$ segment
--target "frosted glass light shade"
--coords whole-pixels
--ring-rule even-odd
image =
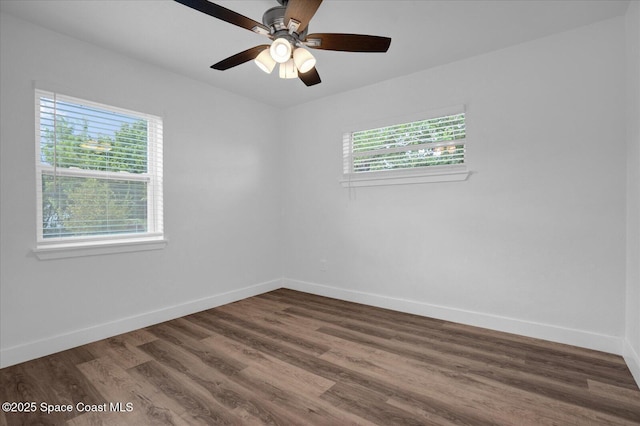
[[[270,54],[274,61],[280,63],[284,63],[288,61],[291,57],[292,47],[290,42],[284,38],[278,38],[273,41],[270,47]]]
[[[290,79],[298,77],[298,72],[295,64],[293,59],[291,59],[285,63],[280,63],[279,73],[279,77],[285,79]]]
[[[311,70],[315,66],[316,62],[315,58],[307,49],[301,48],[297,48],[293,53],[293,57],[295,64],[298,69],[300,73],[305,73]]]
[[[259,68],[266,73],[270,74],[275,67],[276,61],[271,57],[269,49],[265,49],[258,55],[254,61]]]

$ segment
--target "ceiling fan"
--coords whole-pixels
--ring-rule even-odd
[[[320,83],[321,79],[315,67],[316,60],[307,48],[351,52],[386,52],[392,40],[387,37],[340,33],[318,33],[308,34],[308,25],[323,0],[277,0],[280,5],[267,10],[263,15],[262,24],[231,10],[205,0],[174,0],[198,11],[267,37],[272,40],[271,44],[264,44],[256,46],[227,58],[210,67],[217,70],[226,70],[254,59],[257,67],[270,74],[278,63],[280,78],[299,78],[305,85],[310,86]]]

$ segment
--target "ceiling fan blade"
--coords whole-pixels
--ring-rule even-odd
[[[332,33],[314,33],[307,36],[304,42],[308,47],[319,49],[352,52],[386,52],[390,45],[392,38],[377,36],[354,34]]]
[[[205,0],[174,0],[177,2],[196,10],[227,22],[252,31],[261,34],[269,35],[270,31],[269,28],[260,23],[231,10]]]
[[[298,77],[303,81],[306,86],[312,86],[316,84],[319,84],[321,81],[320,77],[315,67],[309,71],[303,74],[304,73],[298,73]]]
[[[270,46],[268,45],[259,45],[234,55],[223,60],[211,66],[211,68],[218,70],[226,70],[249,61],[254,59],[264,50]]]
[[[294,19],[300,23],[298,29],[294,31],[300,34],[308,26],[309,22],[316,12],[323,0],[289,0],[286,8],[284,20],[284,24],[288,25],[290,19]]]

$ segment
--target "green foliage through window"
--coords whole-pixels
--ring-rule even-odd
[[[345,171],[355,173],[445,165],[460,164],[464,163],[465,145],[465,113],[460,113],[441,117],[368,130],[354,132],[347,135],[349,146],[345,146],[346,153],[351,160]]]
[[[38,171],[40,176],[41,238],[91,237],[118,234],[149,233],[149,189],[154,177],[150,153],[150,125],[157,127],[157,123],[144,117],[72,101],[62,100],[53,96],[40,95],[38,99],[39,143]]]
[[[147,200],[147,183],[138,181],[101,180],[93,178],[59,177],[43,174],[42,180],[44,201],[43,206],[43,237],[62,237],[146,232]]]

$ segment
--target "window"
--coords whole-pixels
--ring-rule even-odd
[[[132,244],[163,239],[162,150],[162,123],[161,118],[36,89],[36,113],[37,233],[37,251],[58,248],[116,245],[126,243]]]
[[[342,183],[346,186],[356,186],[458,180],[465,180],[468,174],[465,163],[465,111],[457,107],[456,112],[452,112],[414,121],[377,128],[346,132],[343,136],[343,170],[345,178]]]

